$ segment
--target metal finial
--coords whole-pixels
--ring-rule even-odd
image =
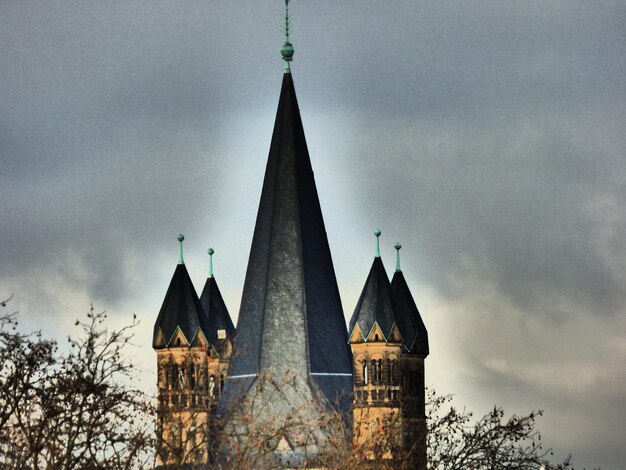
[[[285,63],[285,72],[288,73],[290,72],[290,63],[293,59],[294,49],[292,45],[289,41],[290,25],[290,19],[288,7],[289,3],[289,0],[285,0],[285,42],[281,50],[281,54]]]
[[[208,275],[209,277],[213,277],[213,264],[212,257],[214,253],[214,249],[213,248],[209,248],[207,252],[209,254],[210,260],[209,267],[209,271]]]
[[[401,272],[400,261],[400,250],[402,246],[401,245],[399,242],[395,242],[397,243],[393,246],[396,250],[396,272]]]
[[[183,255],[183,243],[182,243],[185,237],[182,233],[177,236],[177,240],[178,240],[180,245],[179,248],[179,259],[178,264],[184,264]]]
[[[379,238],[382,232],[381,233],[380,229],[376,229],[374,232],[374,234],[376,237],[376,258],[380,258],[380,251]]]

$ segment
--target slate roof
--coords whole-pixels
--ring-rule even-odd
[[[394,309],[391,286],[382,261],[380,257],[375,257],[368,276],[350,321],[349,331],[351,335],[356,324],[366,340],[375,323],[378,323],[387,341],[390,337],[395,320]]]
[[[340,390],[351,389],[352,364],[341,303],[329,247],[291,73],[285,72],[283,81],[252,243],[238,320],[234,354],[231,360],[229,376],[234,378],[277,367],[288,367],[294,373],[311,375],[332,401]]]
[[[406,347],[409,351],[426,357],[429,353],[428,334],[427,330],[412,296],[402,272],[396,270],[391,283],[392,292],[396,305],[396,319]]]
[[[214,277],[210,275],[207,279],[200,298],[201,305],[208,318],[208,333],[207,338],[210,344],[217,345],[224,340],[217,338],[217,330],[225,330],[227,338],[232,338],[235,332],[235,328],[226,306]]]
[[[207,319],[199,300],[197,294],[184,264],[178,264],[172,278],[154,327],[153,347],[157,347],[157,338],[160,330],[165,338],[166,345],[168,345],[178,326],[190,343],[194,338],[200,328],[208,339],[209,328]]]

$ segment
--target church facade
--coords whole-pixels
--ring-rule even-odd
[[[185,266],[182,252],[183,236],[179,235],[180,257],[154,327],[153,346],[157,355],[158,379],[158,465],[162,468],[323,468],[341,466],[340,459],[387,462],[394,468],[426,469],[424,382],[424,360],[429,352],[427,331],[400,268],[399,245],[395,273],[390,283],[378,250],[347,329],[290,68],[293,50],[288,38],[281,52],[286,64],[237,322],[235,329],[211,269],[200,297],[196,292]]]

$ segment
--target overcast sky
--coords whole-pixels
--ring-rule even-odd
[[[499,403],[509,412],[546,411],[538,426],[559,457],[572,453],[578,466],[626,469],[626,87],[626,6],[623,1],[531,0],[294,1],[292,5],[295,56],[292,69],[346,316],[350,317],[374,256],[373,228],[382,229],[382,256],[390,276],[394,265],[393,243],[402,242],[402,267],[429,330],[432,352],[427,361],[427,383],[442,393],[456,393],[457,402],[480,413]],[[120,325],[136,313],[142,321],[134,353],[145,369],[144,387],[153,390],[155,357],[150,347],[152,327],[177,261],[177,233],[185,233],[185,261],[198,291],[202,288],[208,265],[207,247],[213,247],[216,277],[233,318],[237,315],[282,75],[282,1],[153,0],[59,1],[3,0],[0,9],[0,296],[12,294],[24,328],[42,328],[47,335],[62,340],[91,302]]]

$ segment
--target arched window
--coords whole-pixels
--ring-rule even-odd
[[[368,384],[368,372],[367,361],[365,360],[363,360],[362,371],[363,380],[363,384],[366,385]]]
[[[173,364],[171,367],[171,387],[174,388],[178,388],[178,368],[177,364]]]
[[[182,366],[178,368],[178,388],[182,390],[185,386],[186,379],[185,374],[185,370],[184,366]]]
[[[395,384],[395,377],[396,361],[395,359],[392,359],[388,360],[388,366],[389,374],[388,381],[391,385]]]
[[[379,360],[374,359],[372,362],[373,368],[373,383],[381,383],[382,381],[382,359],[377,359]]]
[[[167,388],[168,384],[167,385],[168,380],[168,376],[166,367],[164,367],[161,363],[159,366],[159,371],[158,376],[159,384],[158,384],[160,388]]]
[[[191,367],[190,374],[190,387],[191,389],[195,389],[196,385],[196,377],[197,365],[195,365]]]
[[[215,396],[215,376],[213,375],[212,374],[209,378],[208,391],[209,396],[212,400]]]

